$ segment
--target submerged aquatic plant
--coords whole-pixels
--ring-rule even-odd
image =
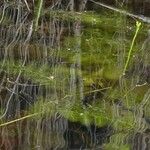
[[[29,39],[29,44],[36,43],[40,44],[36,46],[38,50],[28,47],[30,49],[24,55],[20,54],[23,50],[18,46],[15,50],[10,45],[10,53],[8,50],[8,56],[1,70],[5,70],[7,76],[6,85],[10,91],[12,86],[17,85],[15,100],[10,103],[11,109],[16,109],[12,104],[19,106],[20,104],[19,94],[20,89],[25,91],[23,92],[30,97],[29,98],[33,96],[33,103],[29,104],[29,108],[25,111],[21,109],[17,110],[16,116],[10,120],[1,119],[0,126],[5,128],[8,125],[13,125],[17,127],[19,132],[18,125],[24,120],[28,119],[27,127],[30,135],[35,134],[35,139],[32,137],[30,141],[39,140],[39,142],[42,136],[42,143],[46,141],[46,139],[52,139],[48,141],[56,141],[50,131],[49,126],[55,126],[62,127],[64,132],[66,129],[62,123],[58,121],[60,116],[72,122],[80,122],[80,124],[89,125],[93,124],[99,127],[110,125],[116,130],[121,132],[122,140],[124,135],[123,131],[133,131],[135,128],[134,109],[130,108],[134,103],[133,99],[137,99],[137,92],[131,90],[126,92],[126,89],[130,89],[129,79],[125,79],[126,85],[125,89],[121,89],[118,80],[123,70],[122,63],[118,68],[118,57],[120,57],[118,50],[118,45],[120,42],[118,39],[118,28],[124,25],[122,18],[116,20],[116,15],[100,15],[92,12],[86,12],[82,13],[59,10],[51,10],[44,14],[43,4],[45,1],[41,0],[37,0],[37,5],[35,7],[34,25],[36,33],[32,35],[33,39]],[[131,54],[135,48],[135,41],[140,29],[141,23],[137,22],[136,32],[135,33],[134,38],[126,36],[121,40],[127,47],[130,46],[127,58],[124,69],[124,73],[129,65]],[[106,146],[106,149],[116,148],[116,144],[118,146],[117,139]],[[124,93],[131,99],[128,107],[124,100],[125,99],[120,99]],[[83,107],[82,98],[82,94],[84,99],[90,101],[88,105]],[[24,56],[28,59],[27,63],[23,66],[20,65]],[[21,77],[19,81],[15,82],[14,78],[18,75],[21,71]],[[41,137],[39,138],[36,133],[32,133],[37,124],[38,133]],[[119,145],[121,149],[128,148],[128,145]],[[40,24],[42,21],[42,32],[38,33]],[[24,98],[25,103],[30,102],[25,96]],[[60,136],[56,132],[61,131],[56,129],[54,135]],[[116,137],[111,137],[114,139],[120,138],[117,133]],[[54,122],[49,122],[53,116],[54,118]],[[50,148],[55,146],[49,146],[47,142],[45,145]],[[28,87],[36,86],[38,88],[28,88]],[[46,135],[44,140],[43,136],[46,130]],[[128,43],[132,40],[131,47]],[[22,44],[22,37],[20,36],[21,42],[20,45]],[[118,103],[116,102],[116,98],[119,98]],[[37,143],[32,142],[35,147]],[[79,20],[82,22],[73,23]],[[42,123],[45,118],[46,123]],[[24,125],[22,129],[26,131]],[[21,32],[20,35],[24,35],[25,34]],[[16,45],[18,41],[14,40]],[[4,103],[1,108],[5,107]],[[31,124],[32,128],[30,128],[30,120]],[[5,43],[6,46],[10,43]],[[83,79],[83,86],[81,83]],[[24,135],[27,137],[28,133]],[[48,24],[47,28],[45,24]],[[8,33],[6,37],[10,35]]]

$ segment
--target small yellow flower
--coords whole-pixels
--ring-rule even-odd
[[[141,26],[141,22],[137,21],[136,22],[136,26],[139,28]]]

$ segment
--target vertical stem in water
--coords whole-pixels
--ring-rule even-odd
[[[130,49],[128,53],[127,59],[124,67],[123,74],[125,74],[127,68],[131,57],[131,55],[135,41],[135,40],[140,29],[141,23],[141,22],[136,21],[136,31],[131,44]]]
[[[75,49],[76,53],[73,59],[74,59],[74,64],[73,62],[71,69],[70,67],[71,73],[71,81],[70,90],[71,88],[70,92],[75,94],[74,99],[74,103],[76,99],[77,90],[79,93],[80,101],[84,100],[83,99],[83,86],[84,88],[82,79],[81,62],[81,19],[80,19],[75,22],[74,22],[73,26],[74,30],[75,44]],[[82,12],[84,9],[86,2],[85,0],[81,0],[79,4],[78,2],[78,7],[80,12]],[[74,1],[72,0],[72,6],[74,3]],[[76,81],[78,81],[78,86],[76,82]],[[82,2],[85,1],[84,3]],[[71,11],[73,11],[72,9]],[[73,7],[72,8],[73,10]],[[73,102],[72,103],[73,105]]]
[[[35,20],[35,32],[37,29],[39,20],[41,13],[43,4],[43,0],[38,0],[37,6],[35,6],[35,17],[36,15]]]
[[[81,19],[80,19],[74,23],[74,34],[76,41],[76,47],[75,45],[76,50],[76,54],[75,58],[76,62],[75,61],[77,69],[78,70],[76,70],[78,82],[79,86],[78,84],[80,99],[82,102],[83,98],[83,87],[84,89],[82,78],[81,62],[81,52],[82,54],[81,47]],[[81,0],[78,7],[80,12],[82,12],[84,9],[86,4],[86,0]]]

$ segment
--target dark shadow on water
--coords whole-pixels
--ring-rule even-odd
[[[68,127],[64,134],[64,137],[66,141],[67,145],[67,149],[84,149],[97,148],[101,149],[103,143],[108,142],[109,138],[113,132],[112,128],[109,126],[97,127],[94,125],[90,125],[88,126],[80,124],[82,123],[76,122],[70,122],[69,120],[68,125]]]

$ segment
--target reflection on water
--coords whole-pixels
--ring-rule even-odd
[[[35,30],[36,12],[30,11],[34,5],[28,1],[21,2],[21,6],[11,2],[6,2],[1,4],[0,11],[0,100],[0,149],[9,150],[24,150],[37,149],[41,150],[60,149],[94,149],[119,150],[134,149],[132,150],[150,149],[150,112],[149,108],[150,92],[150,64],[149,60],[150,48],[150,38],[148,34],[149,24],[143,23],[136,37],[135,36],[135,20],[124,15],[104,9],[96,12],[92,11],[88,11],[84,12],[85,5],[84,1],[78,4],[68,3],[62,3],[58,1],[46,2],[45,11],[41,10],[41,16],[39,17],[37,30]],[[128,57],[130,57],[125,74],[123,73]],[[129,56],[129,48],[130,50],[133,43],[131,54]],[[86,9],[91,9],[88,2]],[[99,8],[96,4],[93,7]],[[52,9],[48,9],[48,4]],[[133,42],[134,36],[136,41]]]

